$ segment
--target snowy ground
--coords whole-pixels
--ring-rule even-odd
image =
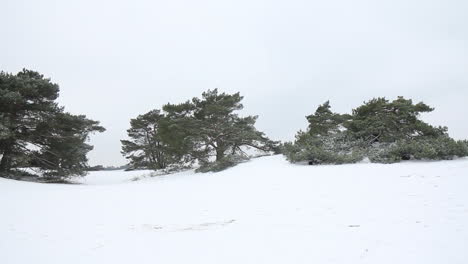
[[[364,164],[333,166],[301,166],[288,164],[281,155],[257,159],[220,173],[196,174],[189,172],[134,181],[129,179],[149,172],[95,172],[83,179],[84,185],[39,184],[0,179],[0,263],[61,263],[185,263],[257,263],[379,263],[468,264],[468,159],[440,162],[413,162],[389,165],[375,164]]]

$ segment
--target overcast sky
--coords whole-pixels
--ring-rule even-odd
[[[70,112],[98,120],[107,128],[106,132],[92,137],[91,142],[96,148],[89,154],[91,164],[120,165],[126,163],[120,152],[120,139],[125,138],[130,119],[168,102],[177,103],[200,95],[202,91],[215,88],[228,92],[241,92],[245,97],[243,114],[259,115],[258,128],[274,139],[291,140],[297,130],[305,128],[307,123],[304,117],[314,111],[318,105],[329,99],[334,111],[345,113],[373,97],[384,96],[391,99],[401,95],[427,103],[437,109],[423,118],[432,124],[448,126],[450,134],[457,139],[468,137],[468,0],[330,0],[312,1],[213,0],[121,1],[114,0],[42,1],[0,0],[0,70],[16,73],[24,67],[41,72],[61,86],[59,102]]]

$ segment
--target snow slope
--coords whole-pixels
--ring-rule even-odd
[[[95,172],[86,177],[83,185],[40,184],[0,179],[0,264],[25,263],[204,263],[373,263],[419,263],[424,264],[435,263],[468,264],[468,159],[439,162],[412,162],[388,165],[378,164],[363,164],[332,166],[301,166],[288,164],[281,155],[256,159],[220,173],[195,174],[191,171],[172,175],[149,178],[134,182],[129,179],[149,172]]]

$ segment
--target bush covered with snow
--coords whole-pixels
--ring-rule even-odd
[[[288,142],[283,145],[283,153],[289,161],[294,162],[292,163],[307,161],[310,165],[315,164],[335,164],[354,163],[364,159],[364,153],[361,148],[359,142],[355,141],[348,141],[343,133],[324,136],[311,136],[304,133],[299,136],[297,141],[293,143]]]

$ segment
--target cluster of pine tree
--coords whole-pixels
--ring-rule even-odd
[[[200,98],[195,98],[180,104],[165,104],[161,110],[153,110],[130,121],[131,128],[127,130],[130,140],[122,140],[122,152],[134,168],[165,169],[198,163],[200,166],[197,171],[218,171],[234,165],[247,158],[244,152],[246,147],[268,152],[277,149],[278,143],[271,140],[255,128],[257,116],[241,117],[235,112],[243,108],[242,101],[243,97],[238,93],[233,94],[219,93],[217,89],[205,91]]]
[[[59,86],[53,83],[42,75],[36,72],[24,69],[16,75],[0,72],[0,177],[21,177],[27,172],[19,168],[25,167],[34,168],[47,178],[57,179],[73,175],[83,175],[87,167],[87,159],[86,155],[93,147],[87,144],[88,136],[94,132],[104,132],[104,128],[99,126],[99,122],[88,119],[83,115],[73,115],[64,111],[64,109],[55,102],[59,94]]]
[[[129,140],[122,140],[122,154],[130,161],[129,168],[164,169],[174,169],[199,164],[198,171],[219,171],[243,161],[249,157],[245,152],[248,148],[266,152],[283,152],[290,162],[307,162],[311,164],[336,164],[357,162],[367,157],[374,162],[390,163],[402,160],[421,159],[437,160],[468,156],[468,141],[456,141],[448,136],[447,128],[430,126],[419,118],[421,113],[435,110],[424,103],[413,104],[412,100],[399,97],[392,102],[382,98],[373,99],[353,110],[351,114],[340,114],[332,112],[328,101],[318,107],[314,114],[307,116],[309,125],[306,131],[299,131],[294,142],[284,143],[281,148],[278,142],[271,140],[255,128],[257,116],[240,117],[237,112],[243,108],[240,93],[231,94],[221,93],[215,89],[204,92],[200,98],[196,97],[179,104],[166,104],[159,110],[154,110],[130,120],[131,127],[127,131]],[[20,177],[27,172],[20,168],[34,168],[46,179],[61,179],[74,175],[84,175],[86,171],[100,168],[90,168],[87,164],[87,154],[93,147],[87,143],[90,134],[106,130],[96,121],[88,119],[83,115],[71,115],[55,102],[59,94],[59,86],[37,72],[24,69],[15,75],[0,71],[0,177]]]
[[[307,117],[309,124],[307,131],[299,131],[294,142],[284,143],[282,150],[288,160],[294,163],[299,162],[307,162],[311,164],[332,164],[353,163],[368,158],[373,162],[391,163],[403,160],[436,160],[451,159],[458,157],[468,156],[468,141],[456,141],[448,136],[446,127],[434,127],[424,122],[419,118],[421,113],[430,112],[434,109],[423,103],[414,104],[412,101],[399,96],[396,100],[390,101],[384,98],[378,98],[370,100],[352,111],[352,114],[340,114],[332,112],[328,101],[318,107],[315,113]]]

